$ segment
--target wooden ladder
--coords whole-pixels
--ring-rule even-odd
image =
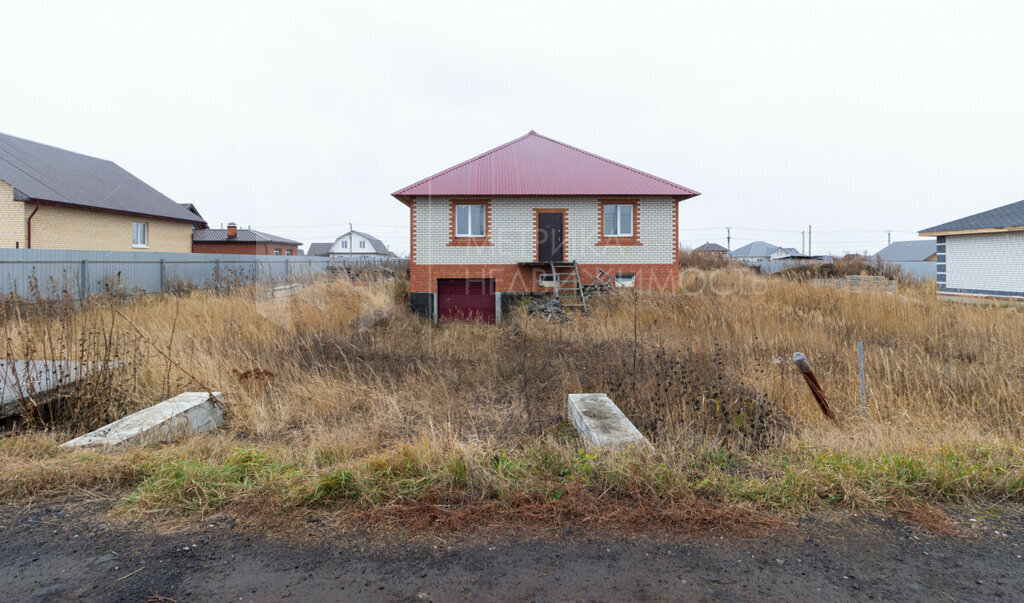
[[[556,266],[554,261],[550,263],[551,272],[555,280],[554,289],[555,299],[559,301],[563,308],[580,308],[585,314],[587,311],[586,298],[577,263],[573,261],[570,266]]]

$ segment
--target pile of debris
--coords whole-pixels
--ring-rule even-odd
[[[560,300],[555,298],[536,298],[531,301],[529,306],[528,311],[531,316],[537,316],[549,320],[559,322],[566,322],[571,321],[571,317],[563,308]]]

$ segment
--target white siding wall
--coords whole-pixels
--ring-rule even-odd
[[[1024,292],[1024,232],[1012,232],[1008,233],[964,235],[946,235],[946,287],[954,289],[964,289],[997,292]]]
[[[510,264],[533,261],[535,255],[534,208],[568,208],[565,259],[585,264],[672,264],[676,241],[673,235],[673,212],[677,202],[671,199],[639,199],[637,207],[640,246],[596,246],[600,236],[598,224],[600,201],[596,198],[490,198],[492,246],[470,247],[447,246],[450,239],[450,203],[448,198],[417,198],[414,205],[416,263],[424,265],[493,264]]]

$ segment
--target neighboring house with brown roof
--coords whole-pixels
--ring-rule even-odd
[[[192,252],[199,253],[241,254],[256,255],[297,256],[300,242],[258,231],[249,229],[239,229],[235,223],[229,223],[227,229],[197,229],[192,234]]]
[[[14,248],[186,252],[191,250],[193,225],[204,222],[201,217],[157,191],[113,162],[0,133],[0,247]]]

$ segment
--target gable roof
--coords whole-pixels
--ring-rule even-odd
[[[532,130],[525,135],[395,192],[393,196],[405,203],[415,196],[569,196],[592,195],[673,197],[680,200],[700,195],[696,191],[541,135]]]
[[[199,223],[203,220],[112,162],[0,133],[0,179],[12,186],[24,196],[18,200],[29,200],[91,209]]]
[[[337,238],[332,246],[346,237],[352,234],[362,237],[368,241],[374,249],[374,253],[386,255],[390,253],[385,244],[377,238],[373,236],[363,232],[351,230]]]
[[[930,240],[921,240],[899,241],[890,244],[875,254],[880,260],[893,262],[904,261],[924,261],[937,253],[937,244],[935,239]]]
[[[794,248],[785,248],[780,246],[774,251],[772,252],[773,256],[775,253],[780,251],[785,253],[789,256],[800,256],[802,253]]]
[[[1019,201],[948,222],[920,231],[919,235],[926,236],[936,233],[972,230],[1024,227],[1024,201]]]
[[[728,249],[721,245],[716,243],[707,242],[694,249],[694,251],[709,252],[728,252]]]
[[[288,245],[302,245],[299,242],[263,232],[249,229],[237,229],[237,237],[230,239],[227,236],[227,229],[204,229],[193,231],[193,242],[241,243],[276,243]]]
[[[319,242],[315,243],[310,243],[308,251],[306,253],[307,256],[327,256],[333,243],[329,242]]]
[[[768,257],[781,247],[762,241],[755,241],[730,252],[726,255],[730,257],[740,258],[741,257]]]

